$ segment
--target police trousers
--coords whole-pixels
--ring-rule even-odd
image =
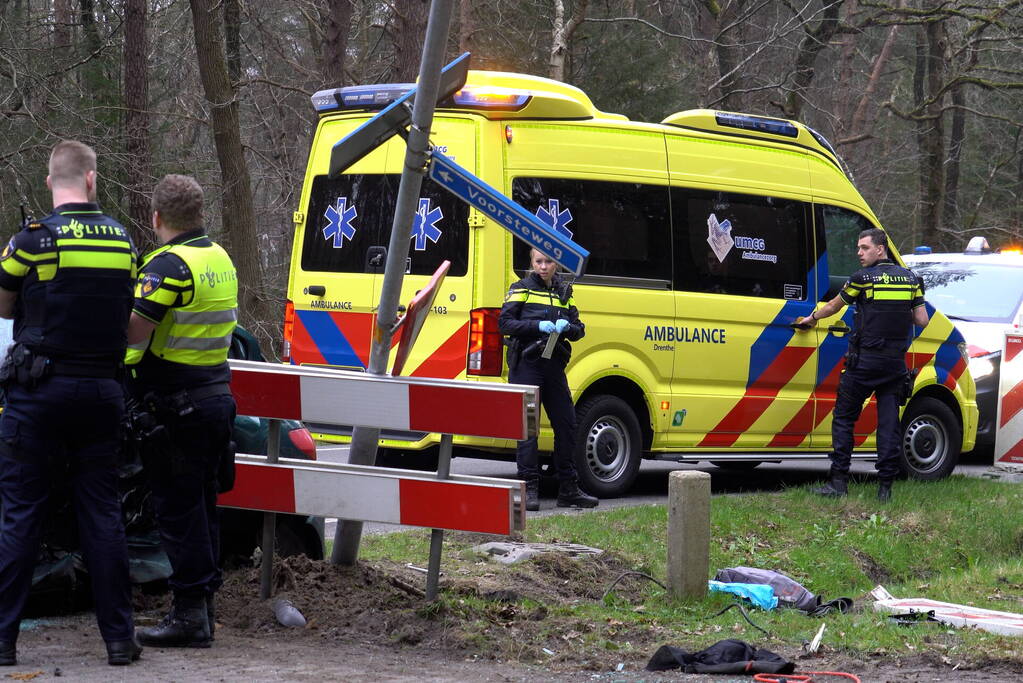
[[[532,361],[522,358],[509,373],[509,382],[516,384],[535,385],[539,387],[540,401],[550,420],[554,433],[554,464],[558,479],[562,483],[577,482],[577,473],[573,459],[576,433],[576,416],[565,372],[565,363],[556,359],[539,359]],[[518,478],[526,481],[539,478],[537,437],[518,442],[516,457]]]
[[[124,404],[122,388],[118,380],[53,376],[42,378],[32,390],[15,383],[8,388],[6,407],[0,419],[0,437],[11,451],[0,457],[0,497],[3,509],[0,530],[0,640],[13,642],[17,639],[21,615],[28,596],[40,546],[41,532],[55,476],[70,476],[80,541],[90,578],[99,630],[105,641],[125,641],[134,635],[127,550],[118,488],[117,457]]]
[[[880,481],[893,481],[899,474],[901,430],[899,418],[899,410],[902,386],[906,371],[904,359],[861,352],[854,366],[843,369],[839,384],[833,416],[832,431],[831,476],[846,477],[849,471],[854,442],[854,425],[860,416],[864,402],[872,393],[876,397],[878,421],[877,434],[877,461],[875,465]]]
[[[235,413],[235,401],[230,395],[216,395],[196,401],[191,412],[183,416],[168,416],[162,413],[158,418],[166,430],[165,438],[144,445],[143,464],[151,490],[158,529],[172,568],[169,584],[176,598],[197,599],[212,595],[221,585],[219,520],[216,506],[218,466],[230,447]]]

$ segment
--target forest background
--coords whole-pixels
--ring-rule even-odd
[[[472,68],[545,75],[581,87],[601,110],[656,122],[677,111],[705,107],[797,119],[831,140],[859,188],[903,252],[924,243],[938,250],[961,250],[971,235],[985,235],[994,247],[1013,245],[1023,240],[1023,0],[456,0],[445,62],[463,51],[472,52]],[[19,228],[18,207],[22,202],[38,217],[51,208],[44,181],[49,150],[58,139],[75,138],[94,146],[100,157],[99,199],[104,209],[127,225],[143,252],[154,246],[149,226],[149,191],[166,172],[193,174],[207,191],[207,229],[233,254],[242,284],[242,321],[257,333],[265,349],[278,349],[293,225],[316,117],[309,98],[316,90],[355,84],[415,80],[429,8],[429,0],[0,0],[0,236],[5,240]]]

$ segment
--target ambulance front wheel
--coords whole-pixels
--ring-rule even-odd
[[[937,480],[949,476],[958,462],[962,440],[961,428],[955,414],[944,402],[932,397],[919,397],[912,400],[903,415],[902,458],[901,465],[904,472],[910,478],[921,480]]]
[[[588,492],[602,498],[618,497],[624,495],[631,487],[637,476],[642,454],[642,443],[639,423],[632,408],[617,396],[599,395],[588,398],[576,407],[578,425],[575,460],[581,486]]]

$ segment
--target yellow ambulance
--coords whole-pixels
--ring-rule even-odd
[[[518,74],[470,71],[465,87],[437,108],[430,141],[437,148],[591,252],[586,272],[575,280],[575,299],[588,333],[575,347],[568,374],[578,415],[577,463],[584,488],[599,496],[618,496],[629,490],[643,457],[750,468],[764,461],[827,458],[831,415],[853,312],[849,307],[809,332],[795,330],[792,323],[835,295],[845,278],[858,268],[855,245],[859,231],[880,224],[852,183],[833,149],[820,134],[794,121],[708,110],[676,112],[659,123],[644,123],[599,111],[582,90],[553,80]],[[387,83],[320,91],[311,98],[319,117],[295,223],[284,338],[289,363],[366,368],[405,146],[396,136],[333,179],[327,177],[331,148],[412,85]],[[496,318],[508,287],[528,268],[528,246],[426,178],[412,229],[402,300],[409,301],[444,259],[453,263],[405,368],[414,376],[505,381],[507,368]],[[948,319],[928,306],[932,322],[917,334],[906,361],[920,372],[904,414],[903,469],[914,478],[946,477],[976,439],[977,408],[962,337]],[[438,434],[382,433],[385,457],[434,463]],[[514,442],[456,438],[457,455],[514,459]],[[871,458],[877,421],[872,401],[856,427],[857,457]],[[309,424],[321,438],[346,441],[351,432]],[[545,419],[539,448],[550,451],[553,438]]]

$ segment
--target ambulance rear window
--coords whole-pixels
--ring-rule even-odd
[[[382,272],[382,266],[376,269],[370,265],[371,256],[388,247],[400,175],[367,174],[363,175],[344,175],[334,181],[323,175],[314,178],[307,213],[306,227],[303,239],[301,263],[303,270],[313,272],[345,272],[349,273]],[[448,276],[465,276],[468,264],[468,206],[427,179],[424,179],[413,226],[406,272],[415,275],[431,275],[446,258],[452,263]]]

